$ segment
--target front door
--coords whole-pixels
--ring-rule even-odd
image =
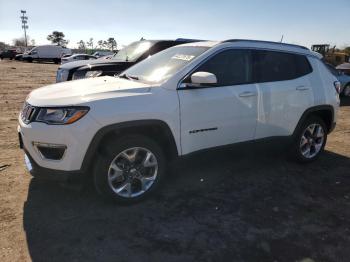
[[[252,79],[251,53],[249,50],[235,49],[231,49],[218,53],[204,63],[191,73],[200,72],[209,72],[216,75],[218,82],[216,86],[200,86],[183,88],[178,90],[180,103],[181,123],[181,137],[182,153],[185,154],[202,149],[225,145],[254,139],[256,125],[257,113],[257,89],[256,85],[251,83]],[[190,84],[190,76],[182,82]]]

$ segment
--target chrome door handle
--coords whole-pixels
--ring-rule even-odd
[[[310,88],[306,86],[301,85],[301,86],[296,87],[296,90],[300,91],[309,90]]]
[[[256,93],[248,91],[246,91],[241,93],[240,92],[239,97],[247,97],[256,96]]]

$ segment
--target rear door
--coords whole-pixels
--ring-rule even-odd
[[[287,136],[292,134],[302,114],[313,102],[313,95],[309,75],[312,71],[312,68],[305,56],[296,54],[282,52],[262,50],[257,50],[253,52],[253,62],[254,80],[257,84],[258,88],[258,115],[256,133],[255,139],[273,136]]]
[[[256,86],[252,82],[251,52],[249,50],[235,49],[230,49],[215,55],[191,73],[190,75],[196,72],[209,72],[215,74],[219,83],[214,86],[198,86],[181,89],[181,86],[178,91],[180,103],[181,125],[181,142],[183,155],[197,150],[235,143],[250,140],[254,138],[256,124],[257,110],[257,93]],[[190,77],[187,77],[182,83],[190,83]]]

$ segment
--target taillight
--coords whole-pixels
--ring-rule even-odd
[[[337,93],[340,94],[341,89],[341,85],[339,81],[335,81],[334,83],[334,87],[335,87]]]

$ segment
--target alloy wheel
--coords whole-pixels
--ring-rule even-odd
[[[118,154],[112,161],[108,170],[108,183],[111,189],[118,195],[125,198],[133,198],[141,195],[151,188],[157,178],[158,168],[158,163],[154,154],[148,149],[140,147],[134,147],[125,150]]]
[[[315,157],[321,150],[324,142],[325,136],[325,134],[323,128],[320,124],[310,124],[304,131],[302,136],[301,137],[300,146],[300,150],[303,156],[306,158],[310,159]]]

